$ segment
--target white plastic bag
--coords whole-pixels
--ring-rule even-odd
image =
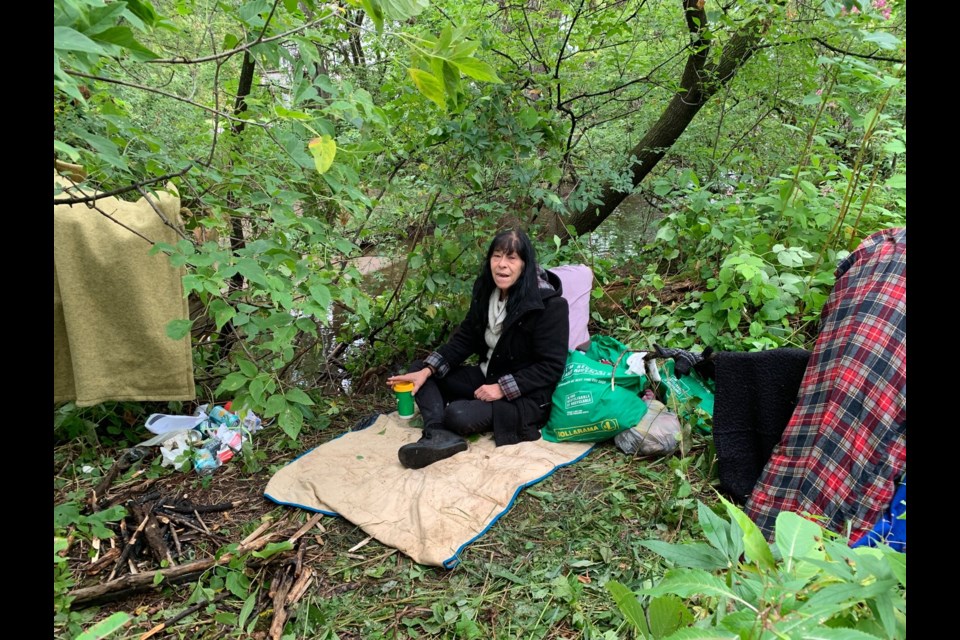
[[[654,399],[648,401],[648,410],[637,425],[618,434],[614,438],[614,442],[621,451],[630,455],[651,456],[666,456],[675,452],[686,435],[677,415],[669,411],[663,403]]]

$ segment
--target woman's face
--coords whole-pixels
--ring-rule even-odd
[[[524,266],[524,262],[516,252],[507,252],[496,250],[491,254],[490,261],[490,266],[494,281],[496,287],[502,291],[505,292],[516,283],[522,273]]]

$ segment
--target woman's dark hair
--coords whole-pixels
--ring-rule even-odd
[[[486,254],[486,258],[481,268],[480,276],[475,283],[474,292],[474,304],[480,304],[485,309],[495,284],[490,264],[490,259],[494,252],[499,251],[507,254],[516,253],[524,262],[523,270],[517,282],[510,288],[507,309],[508,314],[513,312],[528,296],[539,295],[538,269],[535,250],[529,238],[521,229],[508,229],[498,233],[493,239]]]

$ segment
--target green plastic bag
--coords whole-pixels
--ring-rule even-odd
[[[586,352],[586,356],[597,362],[607,362],[616,365],[615,383],[619,386],[624,386],[633,389],[639,393],[642,389],[641,381],[646,381],[643,376],[628,373],[628,367],[627,360],[633,350],[613,337],[599,335],[591,338],[590,345]]]
[[[619,433],[636,425],[646,412],[647,406],[637,393],[646,383],[646,376],[627,373],[625,366],[622,374],[613,375],[613,365],[600,362],[577,350],[569,351],[565,372],[553,395],[550,418],[541,431],[544,439],[553,442],[595,442],[610,439]]]
[[[695,370],[691,370],[688,375],[679,378],[674,375],[674,360],[666,360],[659,368],[663,390],[664,403],[671,408],[676,407],[682,419],[703,434],[710,434],[712,430],[711,425],[714,403],[713,382],[700,377]]]

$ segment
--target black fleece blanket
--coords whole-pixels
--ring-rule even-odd
[[[722,490],[740,505],[746,501],[787,424],[795,408],[800,384],[810,356],[810,352],[794,348],[780,348],[759,352],[718,352],[714,357],[716,372],[716,388],[713,418],[713,435],[718,461],[719,478]]]

